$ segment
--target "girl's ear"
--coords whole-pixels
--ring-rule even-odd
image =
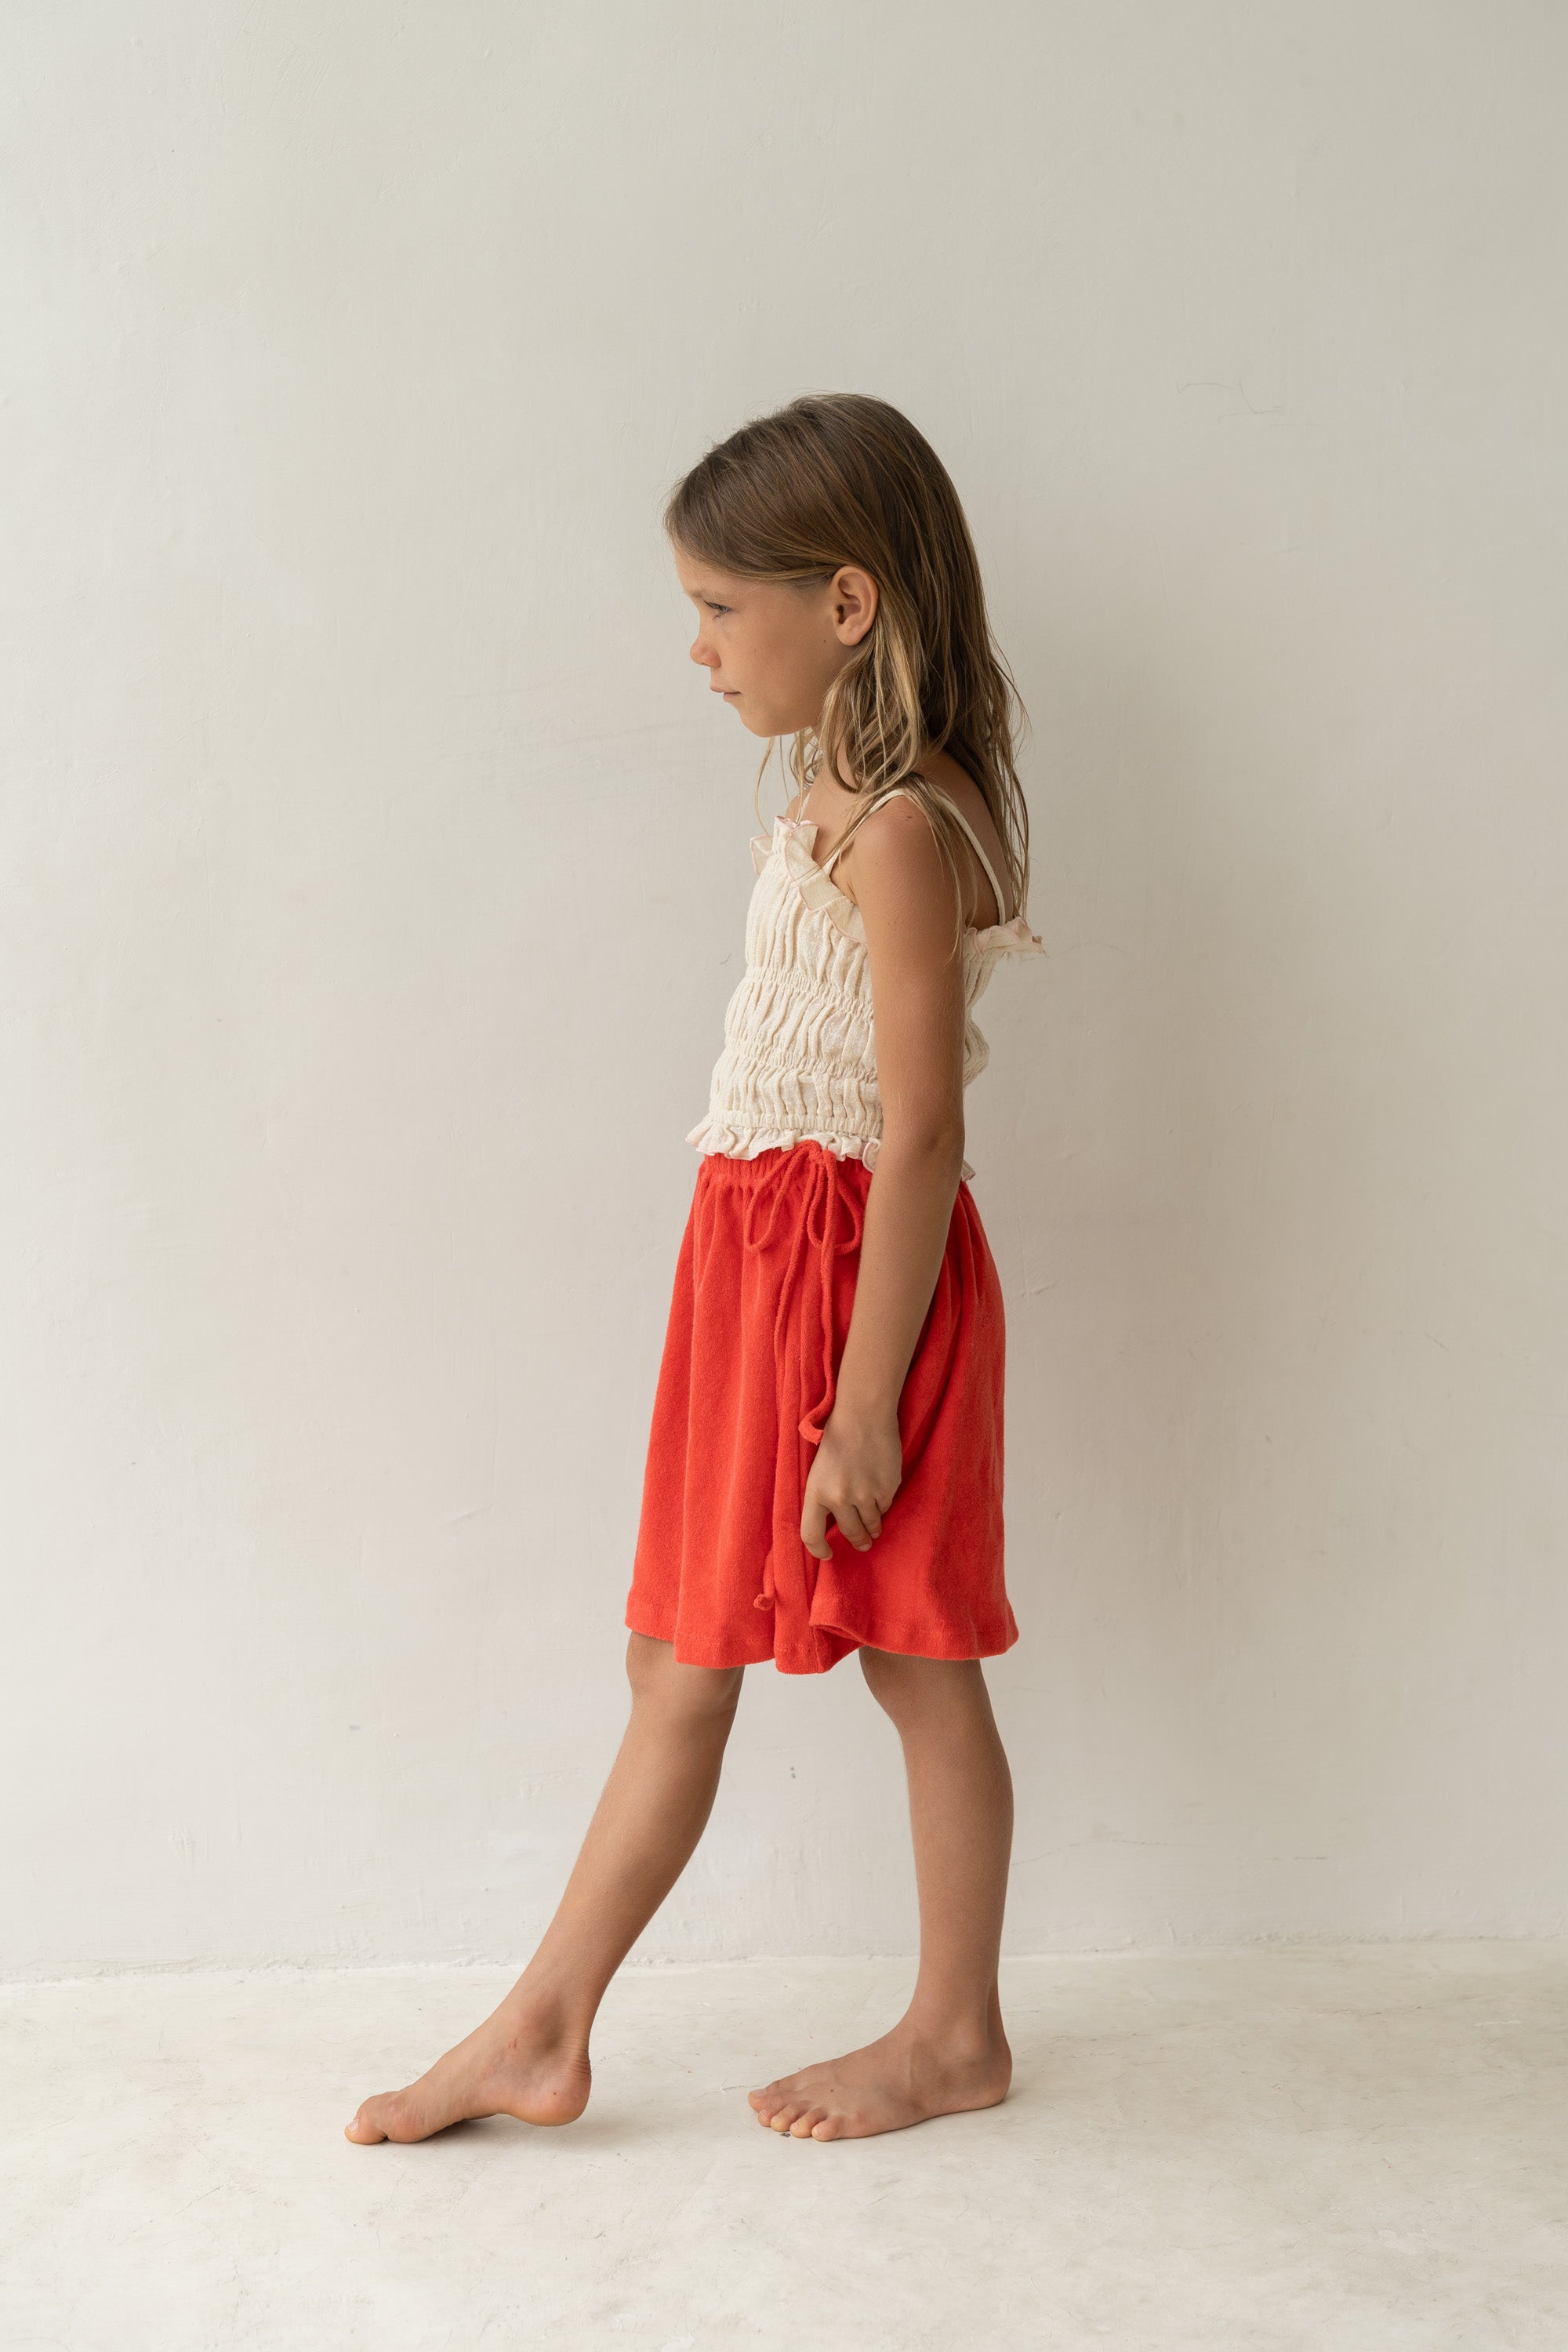
[[[847,564],[837,572],[831,584],[835,631],[841,644],[851,646],[862,641],[874,622],[879,601],[877,583],[863,569]]]

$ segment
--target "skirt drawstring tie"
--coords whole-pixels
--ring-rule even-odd
[[[860,1200],[843,1181],[839,1158],[825,1150],[785,1155],[747,1202],[742,1232],[746,1248],[766,1248],[776,1239],[786,1202],[795,1211],[790,1258],[773,1317],[773,1357],[781,1406],[790,1373],[789,1311],[810,1259],[815,1278],[802,1298],[816,1329],[802,1332],[798,1389],[803,1396],[809,1357],[816,1357],[819,1394],[796,1418],[797,1434],[807,1447],[818,1444],[836,1400],[834,1304],[837,1259],[860,1248],[864,1222]],[[760,1611],[776,1607],[774,1560],[779,1522],[791,1510],[797,1536],[808,1472],[796,1451],[797,1478],[778,1502],[773,1538],[763,1562],[762,1589],[752,1604]],[[808,1615],[820,1561],[800,1541]],[[803,1167],[807,1171],[804,1201],[796,1199]]]

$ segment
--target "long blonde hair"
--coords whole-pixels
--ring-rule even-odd
[[[945,799],[920,772],[921,759],[946,751],[982,791],[1003,846],[1015,916],[1026,908],[1029,878],[1028,816],[1016,765],[1016,747],[1026,716],[1013,677],[991,634],[978,562],[962,505],[947,470],[920,431],[889,402],[859,394],[807,394],[743,425],[708,452],[677,484],[665,508],[665,528],[680,549],[732,574],[777,583],[824,583],[847,562],[867,571],[880,592],[872,627],[830,687],[817,724],[788,739],[788,767],[803,797],[823,768],[864,802],[843,835],[846,845],[883,793],[900,784],[926,809],[962,907],[960,853],[964,839]],[[779,740],[773,740],[759,771],[758,788]]]

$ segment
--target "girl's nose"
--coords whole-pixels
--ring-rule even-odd
[[[717,667],[718,656],[706,646],[700,634],[689,648],[689,657],[697,664],[711,668]]]

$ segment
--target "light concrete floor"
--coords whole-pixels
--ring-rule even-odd
[[[353,2147],[340,2134],[360,2096],[409,2077],[492,2006],[510,1976],[493,1969],[119,1978],[0,1990],[5,2131],[0,2137],[0,2336],[8,2352],[510,2352],[510,2347],[751,2347],[1154,2352],[1458,2352],[1568,2348],[1567,1948],[1491,1943],[1012,1961],[1004,1980],[1018,2079],[1004,2106],[867,2142],[790,2143],[758,2127],[742,2096],[751,2083],[868,2038],[896,2014],[911,1972],[901,1961],[752,1964],[625,1973],[603,2013],[595,2105],[559,2133],[496,2119],[416,2147]]]

